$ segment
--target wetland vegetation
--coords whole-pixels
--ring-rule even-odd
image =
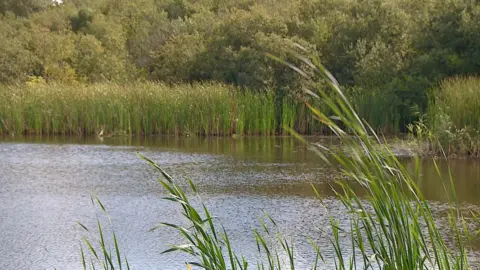
[[[229,136],[292,134],[329,166],[337,170],[333,198],[344,220],[333,217],[320,192],[312,186],[320,206],[326,209],[328,244],[321,246],[310,238],[311,270],[326,267],[340,269],[467,269],[477,263],[470,253],[478,222],[477,213],[458,204],[453,178],[434,163],[447,197],[444,214],[448,216],[447,228],[441,228],[432,205],[419,188],[420,162],[415,158],[413,173],[398,159],[381,136],[408,133],[421,152],[446,158],[461,155],[473,157],[480,155],[480,89],[478,76],[480,55],[480,3],[471,0],[395,1],[324,0],[193,1],[181,0],[66,0],[62,1],[0,0],[0,135],[93,135],[107,137],[122,135]],[[259,254],[255,261],[237,253],[228,232],[201,201],[192,198],[200,193],[191,180],[181,185],[155,162],[142,156],[163,178],[160,183],[168,203],[175,203],[185,219],[174,223],[162,223],[155,229],[167,227],[179,233],[184,244],[170,246],[169,252],[176,251],[187,254],[191,260],[186,266],[207,269],[303,269],[308,264],[299,265],[294,241],[276,231],[275,217],[266,216],[252,234]],[[98,217],[94,228],[81,224],[84,233],[98,235],[82,240],[81,259],[84,268],[130,269],[116,234],[105,231]],[[340,151],[329,145],[311,145],[301,135],[334,135],[342,144]],[[111,221],[102,202],[94,196],[93,201]],[[17,191],[11,190],[0,195],[6,199]]]
[[[347,222],[328,214],[330,228],[319,228],[319,233],[329,231],[327,238],[334,251],[326,261],[323,251],[326,247],[317,245],[307,234],[304,241],[310,240],[311,249],[316,253],[310,266],[303,265],[302,269],[315,269],[332,268],[331,259],[335,269],[469,269],[471,261],[468,245],[474,238],[471,222],[480,223],[476,213],[472,210],[466,215],[458,203],[452,175],[444,187],[449,203],[447,213],[450,222],[447,231],[442,230],[437,223],[429,203],[418,186],[420,164],[417,157],[414,172],[408,171],[386,144],[365,121],[359,118],[354,108],[343,93],[336,80],[319,62],[318,56],[301,59],[324,79],[330,88],[330,94],[318,88],[307,92],[315,98],[322,99],[334,113],[335,117],[325,114],[313,106],[309,107],[316,119],[326,125],[344,146],[342,151],[332,150],[329,145],[314,146],[305,141],[307,147],[329,166],[337,167],[338,172],[336,185],[331,187],[335,193],[335,198],[343,204]],[[297,258],[294,241],[277,230],[276,223],[268,214],[260,220],[261,228],[253,228],[253,237],[257,246],[259,255],[257,262],[236,253],[228,233],[200,199],[191,200],[198,192],[194,183],[188,178],[188,190],[152,160],[139,156],[150,163],[162,177],[159,181],[168,195],[163,199],[178,206],[185,220],[178,223],[162,222],[151,231],[173,229],[181,236],[182,243],[173,245],[162,253],[181,252],[189,255],[193,259],[185,264],[187,268],[216,269],[296,269]],[[96,250],[89,239],[84,239],[84,246],[81,250],[83,267],[87,269],[86,253],[92,264],[92,268],[99,264],[105,269],[130,268],[128,260],[121,257],[115,232],[111,234],[116,251],[110,251],[104,239],[102,226],[97,216],[100,240]],[[328,205],[324,205],[320,193],[312,186],[319,201],[319,207],[325,207],[329,214]],[[109,216],[98,198],[91,199],[102,208],[104,214]],[[445,177],[436,166],[439,179]],[[352,185],[359,185],[360,191],[356,190]],[[80,225],[88,232],[87,227]],[[298,135],[298,140],[304,140]]]
[[[448,153],[478,155],[478,60],[480,50],[478,42],[480,8],[477,2],[468,0],[402,1],[303,0],[289,1],[250,0],[232,1],[140,0],[136,1],[91,0],[40,1],[21,0],[17,1],[0,1],[0,72],[0,134],[100,134],[134,134],[265,135],[282,134],[285,126],[303,134],[329,134],[328,128],[313,120],[306,107],[302,88],[310,86],[303,76],[264,54],[269,52],[302,68],[302,63],[292,53],[292,45],[299,44],[312,53],[320,56],[323,64],[335,75],[361,118],[366,119],[375,130],[383,134],[411,133],[425,135],[425,128],[437,134]],[[328,106],[316,101],[316,106],[328,110]],[[320,87],[325,88],[325,82],[319,81]],[[435,146],[428,146],[433,153]]]

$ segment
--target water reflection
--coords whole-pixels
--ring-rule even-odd
[[[323,208],[318,205],[310,185],[314,184],[320,192],[326,205],[344,226],[348,221],[342,206],[333,196],[330,185],[335,175],[301,144],[293,138],[198,138],[151,137],[147,138],[86,138],[68,137],[38,138],[30,137],[26,139],[6,137],[1,139],[0,148],[0,269],[76,269],[80,268],[77,242],[81,234],[75,224],[79,219],[88,226],[95,227],[95,221],[89,198],[91,192],[98,194],[107,205],[126,253],[135,269],[183,269],[185,258],[179,255],[160,256],[159,252],[178,240],[176,235],[163,231],[149,234],[148,230],[160,221],[181,222],[178,211],[162,199],[162,190],[155,180],[158,176],[146,163],[136,157],[137,150],[152,158],[179,179],[189,177],[196,182],[207,204],[228,230],[239,253],[255,259],[257,247],[251,236],[251,228],[259,225],[257,217],[262,215],[265,210],[276,218],[282,232],[296,239],[300,270],[313,260],[313,249],[302,239],[303,234],[312,236],[324,249],[325,254],[334,254],[328,242],[320,233],[319,228],[327,228],[329,221]],[[479,160],[454,160],[451,164],[458,197],[465,205],[479,205],[480,165]],[[443,203],[447,198],[432,162],[426,160],[421,162],[419,185],[438,213],[446,209]],[[308,138],[328,144],[336,144],[335,140],[330,138]],[[449,224],[445,217],[439,213],[440,224]],[[446,171],[445,161],[439,161],[439,167]],[[413,170],[413,162],[406,160],[407,166]]]
[[[435,160],[443,178],[439,176],[433,160],[427,159],[422,161],[421,160],[420,173],[418,184],[425,196],[431,200],[447,202],[448,198],[444,188],[444,184],[449,190],[450,184],[450,169],[458,199],[460,202],[473,204],[480,204],[480,160],[476,159],[456,159],[448,161],[444,160]]]

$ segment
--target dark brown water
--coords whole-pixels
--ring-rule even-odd
[[[344,224],[349,224],[340,204],[332,195],[329,183],[335,175],[293,138],[183,138],[159,137],[146,139],[106,138],[71,138],[34,138],[22,139],[2,138],[0,142],[0,269],[81,269],[79,245],[83,232],[76,223],[80,221],[91,228],[95,227],[95,208],[91,205],[90,194],[97,194],[106,206],[119,238],[121,248],[128,257],[133,269],[186,269],[183,262],[189,258],[174,254],[160,255],[172,243],[179,243],[177,235],[168,230],[147,232],[161,221],[181,222],[180,213],[172,204],[161,199],[163,192],[156,180],[159,176],[143,161],[136,156],[137,151],[153,159],[180,180],[190,177],[197,185],[204,201],[230,234],[237,252],[249,258],[256,258],[256,245],[252,236],[252,229],[259,226],[258,218],[266,211],[276,220],[283,234],[294,239],[299,269],[306,269],[314,259],[312,249],[302,236],[311,236],[322,248],[324,255],[333,255],[333,250],[319,228],[329,227],[328,215],[313,196],[310,183],[317,186],[329,210]],[[451,161],[451,167],[459,199],[463,205],[475,208],[480,204],[480,161],[464,159]],[[447,198],[432,162],[422,160],[420,186],[436,209],[444,209]],[[330,139],[312,138],[327,143],[335,143]],[[439,162],[440,169],[447,170],[446,162]],[[439,221],[443,222],[443,217],[439,214]],[[411,162],[406,160],[407,165],[412,167]]]

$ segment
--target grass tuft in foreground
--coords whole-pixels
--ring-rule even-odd
[[[96,269],[98,268],[106,270],[123,269],[130,270],[130,266],[127,258],[121,254],[116,234],[112,227],[111,233],[106,234],[105,227],[102,223],[100,218],[97,214],[96,221],[97,225],[96,232],[97,236],[95,241],[91,240],[84,236],[80,247],[81,259],[83,269]],[[110,226],[113,227],[111,220],[104,206],[98,197],[91,196],[92,205],[99,207],[103,216],[107,219]],[[87,227],[81,223],[78,223],[82,230],[88,234],[92,235]],[[113,242],[113,251],[109,244],[110,243],[107,238]],[[87,258],[86,254],[92,255]]]

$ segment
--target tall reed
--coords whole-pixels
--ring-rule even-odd
[[[0,86],[0,133],[25,134],[98,134],[102,131],[105,135],[114,134],[165,134],[186,135],[190,134],[207,135],[229,135],[235,133],[253,135],[273,135],[276,129],[275,114],[274,93],[270,90],[259,93],[239,90],[229,86],[218,84],[175,85],[171,86],[155,83],[139,83],[123,85],[111,83],[104,84],[80,85],[37,84],[32,86]]]
[[[448,155],[461,155],[480,156],[480,78],[476,77],[455,77],[443,81],[438,88],[432,90],[430,94],[430,101],[427,115],[423,122],[418,123],[415,128],[415,132],[429,135],[428,137],[433,137],[436,143],[430,143],[430,150],[437,153],[445,150]],[[425,132],[425,128],[427,128],[429,132]]]
[[[439,88],[433,91],[432,93],[435,99],[435,106],[432,110],[436,109],[448,115],[453,124],[458,128],[467,127],[474,129],[480,129],[480,77],[455,77],[446,80],[441,83]]]
[[[39,82],[26,85],[0,85],[0,134],[26,134],[47,135],[58,134],[79,135],[90,135],[102,133],[106,135],[134,134],[205,135],[275,135],[283,127],[289,127],[302,134],[329,134],[328,129],[316,120],[306,107],[305,100],[301,101],[289,95],[280,98],[276,97],[277,93],[271,89],[250,91],[216,83],[169,85],[158,83],[137,83],[123,84],[111,83],[84,85],[80,84],[72,85],[48,84]],[[387,131],[391,131],[391,115],[378,113],[371,116],[370,112],[376,105],[366,103],[368,99],[356,98],[358,108],[370,108],[361,112],[368,119],[379,119],[375,125],[375,129]],[[308,99],[317,106],[328,109],[320,100]],[[384,104],[382,99],[378,104]]]
[[[397,110],[397,107],[400,102],[396,96],[396,95],[377,89],[365,89],[358,87],[353,87],[345,91],[355,108],[359,116],[367,121],[376,131],[380,131],[383,133],[397,133],[400,126],[400,114]]]
[[[117,236],[114,229],[113,230],[112,222],[104,206],[98,197],[92,195],[91,201],[94,206],[98,206],[101,210],[102,216],[107,219],[110,226],[110,230],[106,229],[104,224],[102,224],[100,216],[97,214],[96,219],[97,225],[95,229],[97,230],[96,235],[98,236],[96,240],[89,239],[87,236],[83,236],[83,237],[80,249],[81,261],[83,269],[96,269],[98,268],[106,270],[123,269],[130,270],[130,266],[127,258],[122,254],[118,243]],[[90,229],[78,222],[83,231],[92,236]],[[111,239],[112,243],[108,240]]]

